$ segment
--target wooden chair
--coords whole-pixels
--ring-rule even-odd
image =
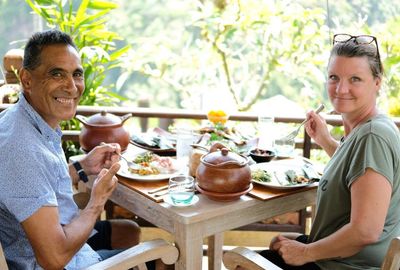
[[[281,268],[275,265],[257,253],[249,249],[242,247],[238,247],[224,253],[223,258],[223,262],[225,266],[228,270],[234,270],[238,267],[248,270],[282,270]],[[400,270],[400,237],[397,237],[392,240],[383,262],[381,270]]]
[[[177,248],[174,246],[161,239],[158,239],[150,241],[144,242],[126,250],[116,255],[96,264],[85,269],[88,270],[103,270],[107,269],[114,270],[124,270],[129,269],[136,266],[141,270],[146,270],[145,262],[153,260],[161,259],[164,264],[173,264],[177,261],[179,253]],[[2,248],[0,243],[0,270],[9,270]]]

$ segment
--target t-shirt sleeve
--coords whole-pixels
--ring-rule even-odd
[[[15,162],[9,167],[12,171],[4,182],[3,191],[8,193],[3,200],[5,206],[16,218],[20,222],[22,222],[33,214],[40,208],[44,206],[57,206],[57,201],[53,186],[51,177],[40,164],[43,164],[39,153],[32,153],[29,158],[23,156],[19,162]]]
[[[352,159],[349,163],[349,168],[348,173],[346,178],[349,187],[358,177],[364,174],[367,168],[370,168],[376,172],[382,175],[393,185],[394,173],[394,155],[392,150],[390,146],[385,139],[376,134],[371,133],[366,135],[359,139],[357,143],[353,149]]]

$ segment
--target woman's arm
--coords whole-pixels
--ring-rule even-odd
[[[310,244],[304,244],[283,238],[274,245],[273,249],[278,250],[287,264],[302,265],[308,262],[313,262],[317,260],[338,257],[348,257],[354,255],[367,245],[375,243],[379,238],[383,230],[385,221],[389,206],[392,188],[388,180],[383,176],[371,169],[367,169],[365,173],[353,182],[351,186],[351,213],[350,222],[333,234],[325,238]]]

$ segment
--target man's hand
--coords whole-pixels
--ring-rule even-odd
[[[104,206],[107,201],[109,197],[117,186],[118,180],[115,175],[120,168],[120,163],[114,163],[109,170],[103,168],[94,182],[92,189],[90,201],[89,202],[87,208],[94,206],[95,207],[100,207],[102,212]]]
[[[115,163],[119,161],[119,154],[121,153],[121,149],[119,144],[115,143],[110,143],[108,144],[102,144],[98,146],[91,150],[80,162],[86,174],[89,175],[99,174],[103,168],[109,168]]]

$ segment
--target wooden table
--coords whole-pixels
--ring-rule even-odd
[[[267,200],[260,200],[246,195],[242,196],[239,200],[230,202],[217,202],[209,199],[201,194],[197,194],[199,197],[199,202],[193,206],[181,208],[171,206],[164,202],[158,203],[124,185],[119,183],[116,189],[113,193],[110,198],[113,202],[129,210],[160,228],[164,229],[174,235],[176,244],[180,252],[180,256],[175,268],[181,270],[202,270],[203,238],[208,237],[208,259],[209,269],[217,270],[221,269],[222,258],[223,232],[275,216],[281,214],[302,209],[315,203],[316,195],[316,185],[288,192],[283,195],[280,194]]]

